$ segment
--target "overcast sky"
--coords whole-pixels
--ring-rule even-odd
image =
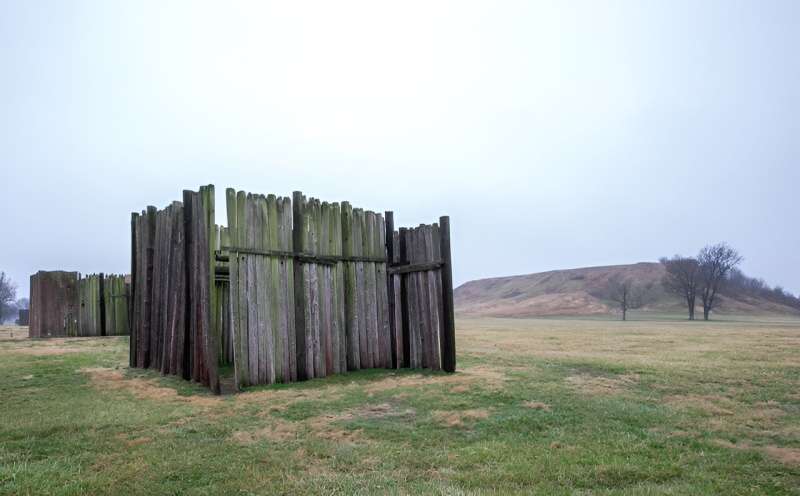
[[[477,278],[586,266],[652,261],[663,255],[696,253],[704,244],[725,240],[743,252],[745,272],[800,293],[800,236],[797,195],[800,182],[800,1],[518,2],[224,2],[174,1],[94,2],[0,1],[0,205],[2,212],[0,267],[18,283],[21,296],[27,296],[29,275],[40,269],[67,269],[85,272],[129,272],[131,211],[180,199],[182,189],[212,182],[217,186],[217,218],[224,223],[224,187],[287,195],[298,188],[309,195],[378,210],[394,210],[398,225],[411,225],[451,215],[456,284]]]

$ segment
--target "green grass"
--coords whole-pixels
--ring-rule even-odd
[[[0,493],[5,494],[408,494],[800,494],[800,323],[733,319],[725,322],[548,320],[458,320],[459,373],[451,374],[372,370],[295,384],[256,388],[233,397],[215,398],[196,385],[152,372],[126,369],[127,339],[119,338],[0,342]]]

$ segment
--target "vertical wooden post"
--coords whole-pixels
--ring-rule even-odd
[[[130,291],[128,299],[127,297],[128,311],[129,343],[129,367],[136,367],[136,333],[134,304],[137,288],[136,284],[137,264],[137,254],[136,231],[137,222],[139,217],[138,213],[135,212],[131,214],[131,262]]]
[[[294,277],[295,332],[297,376],[299,380],[308,379],[306,356],[306,336],[305,313],[306,303],[303,280],[303,264],[296,260],[293,265]],[[293,242],[293,252],[299,255],[305,248],[304,244],[303,221],[304,199],[301,191],[294,191],[292,200],[293,216],[292,238]]]
[[[106,306],[104,273],[99,273],[98,278],[98,287],[99,309],[99,336],[107,336],[106,321]]]
[[[138,359],[140,363],[140,368],[149,368],[151,359],[150,350],[151,349],[150,338],[152,322],[151,317],[153,298],[153,263],[157,209],[153,206],[148,206],[145,213],[144,227],[146,231],[143,236],[145,241],[142,248],[145,254],[143,259],[144,263],[143,281],[144,281],[142,309],[141,346]]]
[[[212,237],[214,230],[213,214],[214,208],[214,188],[212,184],[201,188],[196,197],[199,210],[196,222],[196,233],[198,237],[197,252],[198,304],[200,311],[200,315],[202,334],[202,349],[204,362],[204,377],[211,390],[216,394],[220,394],[220,389],[218,369],[220,340],[219,335],[215,332],[214,323],[216,297],[214,293],[215,287],[213,272],[215,244]]]
[[[387,278],[388,302],[389,325],[391,345],[391,368],[398,368],[397,353],[397,348],[395,311],[396,307],[394,284],[394,278],[398,276],[389,274]],[[393,240],[394,226],[393,211],[385,211],[385,242],[387,262],[387,270],[394,262],[394,245]]]
[[[360,354],[358,302],[358,290],[356,274],[356,263],[352,261],[343,262],[344,306],[345,324],[346,358],[346,370],[357,370],[361,368]],[[342,256],[351,257],[356,254],[354,236],[354,222],[353,209],[349,202],[344,201],[341,206],[342,212]]]
[[[200,199],[202,207],[201,211],[204,215],[206,232],[208,239],[206,256],[208,268],[208,290],[209,294],[208,301],[209,322],[210,328],[210,335],[217,353],[221,350],[221,331],[217,325],[217,313],[218,299],[215,280],[215,252],[218,246],[218,231],[215,222],[215,188],[213,184],[210,184],[200,187]],[[220,357],[218,356],[209,356],[205,359],[209,361],[215,360],[220,363]]]
[[[407,368],[411,366],[410,355],[410,340],[409,317],[409,311],[408,292],[407,288],[408,278],[407,274],[400,274],[401,298],[401,309],[403,334],[402,338],[403,348],[403,367]],[[407,228],[400,228],[399,233],[399,262],[401,265],[409,263],[407,241]]]
[[[442,323],[442,361],[443,369],[447,372],[454,372],[456,367],[456,353],[452,272],[452,264],[450,240],[450,233],[449,216],[440,216],[440,242],[442,261],[442,300],[443,304]]]
[[[182,276],[184,281],[184,300],[186,303],[184,309],[184,316],[183,341],[182,362],[179,366],[182,371],[182,377],[187,380],[192,380],[193,355],[193,327],[194,323],[192,319],[193,312],[190,303],[192,300],[190,279],[192,263],[192,246],[193,242],[192,227],[192,223],[193,209],[191,191],[183,190],[183,211],[184,267],[184,272]]]

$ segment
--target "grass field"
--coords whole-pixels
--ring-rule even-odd
[[[370,371],[285,386],[259,388],[231,397],[217,398],[182,380],[126,368],[127,338],[27,340],[0,340],[0,494],[351,494],[355,493],[492,494],[800,494],[800,322],[739,320],[727,322],[546,320],[459,319],[457,333],[459,372],[454,374]]]

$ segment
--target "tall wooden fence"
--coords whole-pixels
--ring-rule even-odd
[[[31,277],[30,312],[30,337],[59,337],[129,335],[128,304],[128,292],[124,275],[115,275],[94,274],[82,277],[78,272],[50,271],[40,271]]]
[[[230,190],[226,191],[229,245],[222,248],[228,254],[221,259],[229,261],[229,297],[231,328],[236,382],[240,386],[279,382],[289,382],[297,379],[297,361],[293,296],[293,261],[289,256],[292,252],[292,214],[291,201],[287,198],[239,193]]]
[[[214,186],[202,187],[200,192],[184,191],[183,202],[174,202],[161,211],[153,207],[132,215],[132,302],[130,366],[156,369],[165,374],[175,374],[201,383],[219,392],[217,339],[213,333],[212,299],[216,294],[211,261],[212,257],[210,220],[214,211]]]
[[[184,200],[159,211],[153,207],[132,216],[133,328],[131,342],[131,366],[154,368],[205,384],[218,393],[220,389],[219,367],[233,364],[232,383],[237,387],[308,379],[360,369],[405,367],[456,370],[449,237],[449,224],[445,216],[439,223],[394,231],[392,212],[382,214],[353,207],[348,203],[328,203],[295,192],[291,198],[226,190],[227,227],[214,225],[214,186],[201,187],[199,193],[184,191]]]
[[[345,268],[345,283],[342,293],[345,303],[348,369],[353,370],[364,368],[392,368],[389,317],[387,274],[387,258],[385,252],[385,221],[381,214],[352,207],[349,203],[343,202],[343,229],[342,252]]]

